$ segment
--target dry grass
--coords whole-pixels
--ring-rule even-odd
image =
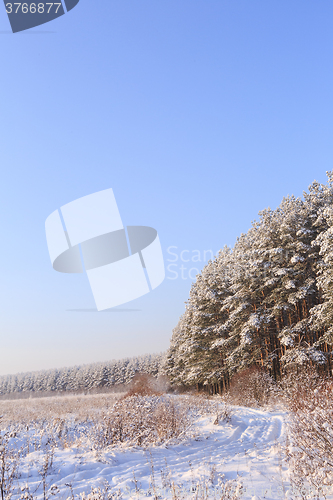
[[[174,439],[185,438],[191,430],[191,424],[197,415],[216,414],[217,410],[216,402],[203,396],[184,395],[179,397],[162,394],[142,386],[142,378],[140,384],[136,385],[126,394],[106,394],[79,396],[67,396],[0,402],[0,431],[8,436],[11,443],[20,437],[23,453],[41,450],[47,441],[54,448],[67,448],[74,445],[86,446],[98,450],[121,444],[144,446],[162,443]],[[225,418],[220,414],[219,419]]]
[[[2,416],[1,424],[5,427],[11,424],[17,423],[31,425],[31,422],[35,422],[47,419],[61,419],[65,420],[71,418],[81,421],[94,418],[102,409],[106,410],[114,405],[116,401],[122,397],[124,393],[106,393],[108,394],[84,395],[69,395],[39,398],[23,399],[0,401],[0,416]]]
[[[192,395],[172,396],[160,393],[149,385],[146,379],[139,377],[126,395],[105,394],[82,396],[69,396],[0,402],[0,411],[3,416],[0,420],[1,441],[0,452],[0,465],[4,465],[2,483],[4,487],[3,498],[9,500],[16,488],[15,498],[23,500],[36,500],[37,496],[45,500],[53,498],[66,498],[72,500],[95,500],[122,499],[123,492],[113,489],[107,484],[78,495],[74,494],[71,483],[67,485],[67,495],[49,480],[52,471],[53,459],[55,451],[71,447],[96,453],[96,457],[104,450],[117,446],[141,446],[148,451],[150,446],[165,443],[171,444],[194,437],[193,424],[195,418],[201,415],[211,415],[212,421],[216,419],[221,421],[229,415],[227,404],[221,412],[215,398],[208,398],[203,395]],[[161,482],[168,498],[179,500],[183,498],[192,498],[198,500],[234,500],[240,498],[241,489],[238,483],[224,481],[222,477],[216,478],[215,470],[211,469],[210,479],[200,479],[194,482],[190,492],[172,480],[172,475],[166,463],[166,469],[155,471],[153,460],[146,455],[151,469],[151,483],[148,492],[142,491],[138,480],[134,476],[133,489],[135,498],[145,498],[148,494],[154,498],[161,498],[161,488],[156,484]],[[28,484],[19,479],[18,472],[22,463],[31,452],[35,452],[36,462],[34,466],[39,476],[38,490],[31,491]]]

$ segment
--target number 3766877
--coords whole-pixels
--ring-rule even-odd
[[[6,3],[6,11],[8,14],[15,13],[15,14],[22,13],[31,13],[33,14],[38,13],[42,14],[45,13],[49,14],[50,13],[57,13],[62,4],[60,3],[33,3],[29,4],[25,3]]]

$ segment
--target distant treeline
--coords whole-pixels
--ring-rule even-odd
[[[78,391],[87,391],[102,388],[111,388],[115,386],[125,385],[130,383],[136,373],[145,373],[157,378],[161,374],[165,356],[162,352],[161,354],[149,354],[141,356],[78,366],[67,368],[47,370],[8,375],[0,377],[0,395],[15,393],[32,392]]]

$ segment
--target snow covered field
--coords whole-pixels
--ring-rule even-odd
[[[234,499],[238,498],[275,500],[279,498],[295,498],[291,491],[289,479],[288,463],[285,459],[286,413],[280,410],[270,411],[224,405],[218,397],[209,400],[192,396],[163,396],[172,411],[181,404],[184,429],[179,428],[174,436],[159,433],[154,443],[147,444],[151,436],[151,429],[143,439],[143,445],[139,446],[126,438],[110,445],[104,441],[107,417],[117,399],[123,395],[108,394],[91,396],[72,396],[0,402],[1,425],[3,440],[2,456],[8,469],[7,477],[16,466],[18,478],[12,481],[12,498],[63,498],[106,498],[141,499],[148,497],[166,499]],[[129,427],[135,427],[144,408],[151,412],[157,423],[162,408],[155,397],[156,405],[152,407],[151,397],[141,397],[136,414],[130,417]],[[184,418],[184,407],[189,412],[189,418]],[[20,450],[20,458],[15,454],[12,450]],[[318,498],[309,492],[308,498]],[[223,420],[224,409],[228,418]],[[125,436],[125,425],[121,425]],[[170,424],[170,414],[166,415]],[[120,410],[115,413],[119,417]]]

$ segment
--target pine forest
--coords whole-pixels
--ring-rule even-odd
[[[239,236],[233,248],[224,247],[214,259],[207,264],[192,285],[184,313],[174,329],[165,368],[167,374],[173,384],[179,385],[203,387],[213,393],[221,392],[228,386],[232,375],[244,368],[255,365],[268,372],[277,381],[290,370],[306,365],[315,366],[319,372],[331,374],[332,365],[331,356],[333,335],[333,172],[327,172],[328,182],[325,186],[317,182],[312,183],[302,199],[291,196],[286,197],[275,210],[268,208],[262,211],[247,233]]]

